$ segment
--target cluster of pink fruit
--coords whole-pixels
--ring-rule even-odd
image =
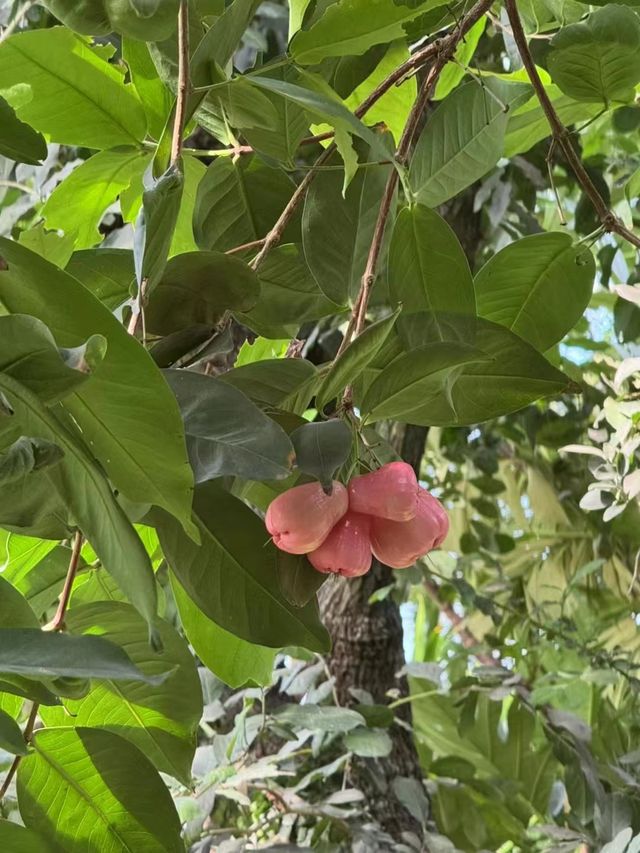
[[[446,512],[441,503],[419,484],[411,466],[403,462],[392,462],[371,473],[353,478],[347,487],[334,479],[331,494],[326,494],[317,482],[294,487],[276,498],[267,509],[265,524],[276,546],[283,551],[294,554],[306,554],[314,568],[323,573],[333,573],[351,577],[363,575],[370,569],[373,555],[381,562],[396,569],[409,567],[419,558],[440,545],[446,536],[449,524]]]

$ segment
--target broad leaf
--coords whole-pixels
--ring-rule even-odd
[[[36,165],[47,156],[47,149],[46,142],[43,136],[28,125],[18,119],[14,110],[4,98],[0,98],[0,154],[14,161]]]
[[[56,266],[64,268],[68,262],[74,250],[75,234],[63,234],[55,230],[47,230],[43,220],[38,224],[19,233],[18,242]]]
[[[11,560],[3,575],[25,598],[35,613],[40,616],[55,603],[62,589],[71,555],[71,550],[68,546],[57,545],[52,541],[40,540],[49,550],[40,550],[41,556],[31,565],[22,561]],[[29,541],[26,537],[13,536],[13,539],[22,539]]]
[[[13,718],[9,714],[0,709],[0,750],[4,750],[14,755],[25,755],[27,752],[27,747],[20,728]],[[2,836],[0,830],[0,841],[2,841]]]
[[[66,272],[78,280],[101,302],[110,310],[118,308],[134,294],[135,282],[135,273],[132,251],[123,249],[100,248],[83,250],[73,253],[65,268]]]
[[[457,46],[454,56],[446,65],[438,79],[434,95],[434,100],[442,100],[453,91],[463,79],[465,75],[488,22],[487,18],[483,15],[471,28]]]
[[[205,615],[189,596],[176,578],[171,576],[171,585],[183,630],[197,655],[208,669],[232,688],[239,688],[251,683],[260,686],[268,686],[272,683],[275,649],[250,643],[223,629]]]
[[[543,353],[561,339],[577,322],[590,302],[595,274],[595,262],[589,249],[573,243],[570,235],[557,231],[525,237],[512,243],[492,257],[476,276],[475,285],[479,315],[507,327]]]
[[[134,241],[134,263],[138,285],[145,283],[150,294],[161,276],[166,265],[177,221],[184,184],[184,174],[181,164],[173,164],[156,179],[149,168],[143,177],[144,189],[142,196],[142,205],[135,224]]]
[[[327,578],[313,567],[305,555],[295,555],[278,550],[276,556],[277,574],[280,591],[286,600],[296,607],[303,607],[311,601]]]
[[[221,157],[216,159],[208,168],[198,187],[194,212],[193,225],[196,242],[200,248],[224,251],[239,245],[265,237],[288,202],[295,188],[290,179],[281,171],[267,167],[255,158],[242,158],[238,164],[231,163],[230,159]]]
[[[601,102],[608,106],[611,101],[631,101],[634,96],[634,87],[640,80],[640,19],[632,9],[616,5],[609,5],[590,14],[586,21],[563,27],[553,38],[547,60],[548,69],[553,80],[565,94],[579,101]]]
[[[56,444],[42,439],[24,437],[24,435],[0,453],[0,487],[6,488],[9,484],[15,488],[15,484],[30,474],[43,468],[54,465],[62,459],[64,453]]]
[[[169,674],[162,683],[149,686],[131,683],[115,684],[110,679],[94,684],[86,696],[78,700],[67,700],[64,709],[48,709],[41,714],[47,726],[88,726],[104,728],[125,737],[139,748],[160,771],[168,773],[188,786],[196,739],[196,729],[202,713],[202,696],[196,665],[186,643],[170,625],[162,620],[158,626],[163,645],[162,654],[155,653],[146,642],[146,626],[135,610],[126,604],[105,601],[72,607],[66,619],[67,630],[76,635],[83,635],[83,639],[96,636],[105,639],[123,651],[133,663],[145,676],[153,678]]]
[[[348,708],[328,707],[309,704],[301,705],[287,705],[276,713],[275,717],[278,722],[291,726],[329,733],[340,733],[349,731],[365,724],[364,718],[357,712]]]
[[[180,837],[180,822],[168,790],[146,756],[126,740],[110,732],[87,728],[53,728],[36,731],[33,740],[34,752],[21,761],[17,779],[20,813],[27,827],[62,845],[66,853],[86,853],[90,850],[111,851],[144,850],[149,853],[183,853],[184,845]]]
[[[475,81],[470,81],[452,92],[440,105],[429,119],[418,140],[410,165],[410,181],[420,203],[435,208],[482,177],[497,163],[503,152],[509,105],[513,107],[523,98],[527,100],[531,89],[526,84],[504,83],[488,78],[482,85]]]
[[[156,601],[155,581],[147,555],[135,531],[118,503],[102,470],[87,451],[69,419],[65,418],[64,423],[43,406],[37,398],[23,386],[4,374],[0,374],[0,390],[8,399],[15,413],[12,417],[23,433],[37,435],[59,446],[65,456],[55,465],[41,470],[37,476],[46,479],[49,490],[58,497],[89,540],[105,566],[150,624],[155,621]]]
[[[160,138],[171,110],[173,102],[172,94],[159,77],[153,64],[147,44],[143,41],[125,36],[122,40],[122,55],[129,69],[132,83],[141,101],[148,120],[150,134],[156,139]]]
[[[34,832],[22,826],[15,823],[0,819],[0,844],[4,849],[13,853],[33,853],[38,850],[38,853],[59,853],[51,847],[46,839]]]
[[[307,403],[313,394],[313,385],[316,381],[317,371],[311,362],[298,358],[284,358],[280,359],[269,359],[241,366],[220,375],[220,380],[231,384],[260,405],[284,408],[289,408],[291,401],[308,388]],[[303,412],[306,407],[306,401],[301,404]],[[296,411],[295,405],[291,410]]]
[[[276,94],[264,92],[262,96],[267,98],[273,111],[273,118],[269,123],[269,127],[244,127],[244,135],[251,146],[260,153],[284,163],[294,164],[294,156],[302,140],[308,133],[310,120],[305,110],[295,103]],[[285,81],[295,79],[296,73],[289,68],[285,67],[278,72],[274,70],[268,73]]]
[[[69,27],[82,34],[95,35],[107,35],[113,31],[133,38],[153,41],[168,38],[176,28],[179,0],[128,0],[127,4],[116,0],[94,0],[90,2],[78,3],[73,0],[47,0],[46,6]]]
[[[72,396],[65,401],[65,406],[82,429],[83,435],[116,487],[132,501],[160,505],[175,513],[185,524],[189,525],[192,476],[187,459],[181,419],[177,404],[158,369],[140,344],[130,336],[106,307],[102,305],[76,280],[25,249],[6,239],[0,239],[0,253],[10,267],[0,273],[0,303],[6,312],[31,314],[54,328],[58,345],[72,348],[85,341],[87,329],[104,335],[109,345],[99,371]]]
[[[306,195],[303,217],[303,243],[306,260],[319,286],[328,299],[342,305],[356,297],[364,270],[377,218],[380,203],[389,174],[390,166],[373,165],[360,168],[348,188],[344,199],[342,195],[343,176],[340,171],[324,171],[317,176]]]
[[[304,424],[293,431],[290,437],[295,451],[297,468],[302,472],[318,479],[325,490],[330,490],[333,478],[339,467],[344,464],[349,457],[353,441],[352,431],[344,421],[339,419]]]
[[[154,334],[167,335],[193,325],[203,325],[214,326],[227,311],[245,311],[251,308],[259,298],[260,286],[256,274],[238,258],[217,252],[200,251],[171,257],[154,291],[145,312],[146,328]]]
[[[402,303],[404,315],[422,311],[455,313],[475,315],[476,309],[473,280],[467,259],[457,237],[451,228],[436,212],[420,204],[401,210],[394,226],[389,252],[388,273],[390,295],[393,301]]]
[[[399,308],[388,317],[374,323],[365,329],[345,350],[335,361],[326,375],[316,393],[316,406],[320,411],[332,400],[345,390],[346,386],[354,382],[366,367],[375,357],[387,338],[397,319],[401,309]]]
[[[49,228],[59,229],[69,235],[75,235],[75,248],[84,249],[95,245],[103,239],[98,227],[106,210],[134,180],[140,182],[149,161],[149,152],[133,148],[120,148],[112,150],[99,152],[84,162],[56,187],[45,203],[41,212]]]
[[[260,284],[260,296],[255,306],[245,313],[240,314],[236,313],[240,320],[262,336],[271,338],[286,336],[293,337],[300,325],[307,321],[319,319],[327,315],[340,312],[341,308],[325,297],[311,273],[299,247],[294,244],[286,244],[277,247],[268,254],[258,273]]]
[[[357,755],[363,757],[376,757],[381,758],[389,755],[393,747],[393,743],[390,736],[384,730],[365,727],[358,727],[348,732],[344,738],[344,743],[346,748]]]
[[[186,370],[167,370],[165,376],[178,401],[184,422],[189,456],[197,483],[221,476],[230,475],[259,480],[283,479],[291,473],[294,451],[290,440],[282,428],[236,388],[217,379]]]
[[[224,629],[249,642],[276,648],[291,644],[319,651],[327,647],[328,638],[325,630],[319,622],[315,605],[310,604],[303,608],[294,608],[279,595],[276,568],[276,551],[262,522],[246,505],[211,482],[197,486],[194,502],[194,517],[200,532],[202,544],[197,546],[185,536],[177,523],[165,513],[156,512],[154,518],[163,551],[173,571],[189,596],[204,613]]]
[[[100,56],[87,42],[64,27],[35,29],[14,34],[0,45],[0,76],[4,95],[17,112],[18,117],[56,142],[99,149],[139,143],[146,134],[146,118],[141,104],[132,86],[124,84],[122,73]],[[41,62],[44,55],[47,59],[46,63]]]

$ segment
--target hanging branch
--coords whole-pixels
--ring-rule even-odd
[[[83,541],[83,535],[78,530],[74,537],[71,555],[63,588],[56,613],[52,621],[42,630],[59,631],[63,630],[65,615],[69,602],[74,581],[77,573]],[[39,708],[39,702],[33,702],[23,733],[24,740],[27,744],[31,741]],[[0,788],[0,803],[5,795],[16,773],[23,756],[16,755]]]
[[[546,91],[528,47],[527,39],[517,9],[515,0],[505,0],[506,9],[514,40],[523,63],[537,98],[545,114],[551,129],[554,142],[561,148],[578,182],[593,206],[605,230],[615,233],[636,247],[640,249],[640,238],[629,229],[624,224],[609,207],[593,183],[571,141],[571,134],[560,119]]]

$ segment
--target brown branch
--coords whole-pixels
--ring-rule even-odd
[[[265,242],[265,237],[257,240],[252,241],[234,247],[225,251],[225,254],[233,254],[251,250],[252,249],[257,249],[263,246]]]
[[[551,128],[553,139],[563,152],[578,182],[593,206],[605,230],[615,233],[640,249],[640,238],[625,226],[609,207],[600,193],[593,183],[571,141],[571,134],[560,119],[546,91],[528,47],[527,39],[517,9],[515,0],[506,0],[505,5],[514,40],[535,93]]]
[[[12,781],[16,773],[23,756],[16,755],[0,788],[0,802],[1,802],[9,788]],[[23,734],[25,742],[28,743],[31,741],[39,707],[39,703],[34,702],[31,709]]]
[[[187,0],[181,0],[178,15],[178,81],[175,113],[171,149],[171,162],[174,166],[181,156],[187,102],[189,91],[189,31],[188,4]]]

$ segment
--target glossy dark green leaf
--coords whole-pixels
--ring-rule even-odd
[[[309,132],[310,119],[306,112],[298,105],[273,93],[267,92],[261,92],[262,96],[267,98],[272,108],[273,116],[267,127],[247,127],[243,128],[246,139],[255,150],[266,156],[284,163],[294,163],[294,156],[302,140]],[[269,75],[285,81],[295,80],[296,72],[286,66],[281,69],[268,70]]]
[[[194,501],[194,518],[199,528],[202,544],[197,546],[185,536],[178,524],[165,513],[157,512],[154,517],[163,551],[173,571],[189,596],[206,615],[227,631],[249,642],[277,648],[293,643],[319,652],[327,647],[328,637],[318,618],[316,605],[310,604],[303,608],[294,608],[281,596],[278,586],[275,549],[261,520],[243,503],[211,482],[197,486]]]
[[[364,270],[377,218],[380,203],[389,174],[390,165],[360,167],[348,188],[345,197],[342,196],[343,176],[340,171],[325,171],[317,175],[306,195],[303,216],[303,244],[306,261],[319,286],[327,298],[342,306],[356,297]],[[387,245],[385,240],[383,258]]]
[[[314,477],[320,481],[325,489],[330,489],[332,480],[337,470],[350,456],[354,436],[348,425],[340,418],[304,424],[292,432],[290,438],[296,453],[296,464],[299,470]]]
[[[64,27],[27,30],[14,34],[0,45],[0,76],[5,97],[16,110],[18,117],[56,142],[99,149],[139,143],[146,135],[146,119],[141,103],[132,87],[124,83],[122,72],[108,62],[84,40]],[[24,99],[24,86],[29,86],[30,98]],[[47,63],[43,65],[42,56],[47,56]]]
[[[485,175],[498,161],[502,155],[508,118],[508,109],[529,98],[530,88],[526,84],[503,83],[487,78],[482,86],[476,80],[465,83],[445,98],[429,119],[420,135],[410,164],[410,180],[418,201],[430,207],[436,207]]]
[[[401,211],[395,223],[389,251],[388,274],[390,295],[393,300],[401,303],[404,315],[424,311],[457,313],[475,315],[476,307],[473,281],[467,258],[459,241],[451,227],[436,212],[421,204],[416,204]]]
[[[125,739],[104,730],[88,728],[53,728],[36,731],[33,740],[34,752],[21,761],[17,781],[20,812],[26,826],[63,847],[65,853],[97,853],[103,851],[143,850],[147,853],[184,853],[184,844],[180,837],[180,822],[170,794],[158,773],[143,753]]]
[[[180,164],[172,165],[157,179],[152,175],[150,169],[144,176],[144,189],[142,197],[142,206],[135,225],[134,242],[134,263],[138,285],[146,280],[149,293],[153,291],[165,268],[177,221],[184,184],[184,174]]]
[[[217,252],[201,251],[177,255],[170,259],[155,288],[145,312],[145,327],[154,334],[167,335],[193,325],[215,325],[226,311],[245,311],[250,309],[258,299],[260,287],[256,274],[238,258]]]
[[[189,456],[197,483],[227,475],[259,480],[283,479],[291,473],[294,453],[292,444],[284,430],[236,388],[215,378],[184,370],[167,370],[165,376],[177,399],[183,416]]]
[[[317,370],[311,362],[297,358],[285,358],[281,359],[268,359],[239,367],[220,375],[219,379],[234,386],[259,405],[284,408],[288,408],[288,403],[309,386],[308,400],[313,395],[312,383],[316,380]],[[307,408],[305,402],[301,409]]]
[[[14,755],[25,755],[27,752],[27,747],[20,728],[13,718],[8,714],[0,709],[0,749],[4,750]],[[2,840],[0,831],[0,841]]]
[[[595,275],[595,262],[589,249],[573,243],[570,235],[557,231],[525,237],[510,244],[491,258],[478,273],[474,282],[480,316],[505,326],[543,353],[560,340],[579,320],[590,301]]]
[[[183,630],[197,655],[207,668],[230,687],[237,688],[250,684],[261,686],[268,686],[272,683],[275,649],[250,643],[230,633],[208,618],[189,596],[176,578],[171,576],[171,585]]]
[[[631,101],[634,96],[634,87],[640,80],[640,20],[633,10],[625,6],[609,5],[590,14],[586,21],[563,27],[553,38],[547,60],[548,68],[553,80],[563,92],[578,101],[601,102],[608,106],[611,101]]]
[[[198,187],[193,218],[193,226],[196,242],[201,249],[223,251],[264,237],[273,225],[291,197],[295,188],[289,178],[281,171],[269,168],[255,158],[242,158],[238,164],[232,163],[229,158],[217,158],[208,168]]]
[[[54,850],[46,839],[31,830],[15,823],[0,819],[0,844],[4,849],[13,853],[33,853],[38,850],[38,853],[58,853],[58,849]]]
[[[43,718],[47,726],[88,726],[104,728],[126,738],[139,748],[160,771],[168,773],[186,785],[190,783],[192,762],[196,744],[196,731],[202,712],[202,695],[195,662],[184,639],[165,621],[158,623],[163,649],[162,653],[153,652],[147,641],[146,624],[129,604],[110,601],[99,602],[71,607],[66,620],[67,630],[83,638],[100,637],[123,651],[142,674],[153,679],[167,675],[162,682],[145,685],[131,682],[116,685],[108,679],[93,684],[85,697],[65,702],[65,709],[50,709],[43,712]]]
[[[313,568],[306,555],[293,555],[278,549],[276,555],[277,574],[280,591],[286,600],[296,607],[303,607],[311,600],[328,577]]]
[[[66,272],[78,280],[101,302],[110,310],[115,310],[135,294],[135,271],[132,251],[123,249],[100,248],[82,250],[73,253],[65,268]]]
[[[262,336],[271,338],[292,336],[304,322],[319,319],[327,315],[338,313],[342,310],[340,306],[327,299],[311,273],[300,248],[294,244],[287,244],[277,247],[268,254],[258,273],[260,284],[260,296],[255,306],[248,312],[236,315],[240,320]]]
[[[162,505],[189,525],[191,497],[192,474],[188,463],[181,418],[176,401],[158,369],[142,346],[130,336],[114,316],[75,279],[14,242],[0,238],[0,254],[6,261],[9,268],[0,272],[0,306],[9,314],[27,313],[54,327],[58,346],[72,348],[86,341],[87,330],[103,335],[107,341],[107,352],[99,370],[70,397],[63,403],[82,430],[84,437],[116,488],[132,501]]]
[[[47,156],[47,146],[44,137],[27,124],[19,120],[14,110],[4,98],[0,98],[0,154],[9,159],[18,162],[36,165]]]
[[[0,370],[26,386],[44,402],[50,404],[72,393],[80,384],[89,379],[91,374],[102,361],[106,352],[107,342],[103,335],[93,335],[82,345],[69,349],[60,349],[49,330],[38,318],[20,314],[0,316]]]

